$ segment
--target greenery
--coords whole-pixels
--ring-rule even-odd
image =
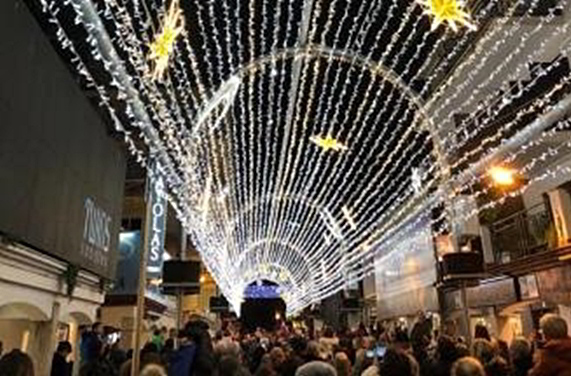
[[[70,300],[77,284],[77,278],[80,268],[76,265],[72,264],[68,264],[66,270],[62,273],[62,278],[66,285],[66,293]]]

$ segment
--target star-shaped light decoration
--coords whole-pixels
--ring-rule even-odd
[[[310,141],[322,148],[324,152],[331,150],[338,152],[340,151],[344,151],[348,149],[345,145],[338,141],[328,134],[325,138],[319,135],[314,136],[310,137]]]
[[[154,64],[151,76],[153,80],[161,79],[168,66],[169,60],[170,57],[174,48],[174,44],[178,35],[184,30],[184,17],[180,8],[178,0],[172,0],[168,11],[163,20],[161,29],[159,33],[155,35],[154,40],[150,45],[150,52],[149,59],[154,62]]]
[[[435,30],[440,24],[447,23],[455,33],[458,29],[458,26],[464,26],[471,30],[476,30],[476,26],[471,21],[471,15],[464,10],[464,2],[461,0],[416,0],[416,2],[424,7],[424,14],[430,15],[433,18],[432,23],[432,30]]]

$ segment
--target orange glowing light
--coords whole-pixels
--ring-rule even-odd
[[[489,169],[489,174],[493,181],[498,185],[505,186],[509,186],[515,184],[515,170],[504,167],[496,166]]]

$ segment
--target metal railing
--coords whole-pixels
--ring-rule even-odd
[[[547,249],[548,249],[548,236],[550,228],[552,228],[552,220],[546,205],[542,203],[493,223],[490,227],[490,231],[493,251],[496,263],[507,263]]]

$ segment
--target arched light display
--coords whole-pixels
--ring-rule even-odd
[[[531,146],[541,144],[569,126],[564,120],[571,100],[565,94],[569,84],[568,72],[553,79],[541,95],[522,105],[520,98],[542,84],[541,78],[558,71],[569,49],[569,17],[561,19],[553,9],[530,23],[511,16],[537,13],[541,0],[488,1],[473,7],[456,1],[346,0],[250,0],[200,1],[40,0],[60,42],[88,87],[94,88],[138,161],[145,165],[150,156],[157,159],[168,184],[170,200],[226,298],[238,310],[247,286],[260,279],[278,283],[290,315],[372,273],[375,263],[394,252],[403,252],[402,243],[428,216],[436,234],[449,231],[457,220],[479,214],[477,209],[452,218],[443,208],[459,194],[482,197],[489,187],[475,184],[487,180],[486,168],[493,163],[517,166],[522,174],[571,146],[566,140],[545,155],[521,158]],[[510,194],[520,193],[539,180],[570,172],[567,167],[552,165]],[[479,210],[499,204],[497,200],[485,203]],[[561,0],[560,7],[567,8],[569,1]]]

